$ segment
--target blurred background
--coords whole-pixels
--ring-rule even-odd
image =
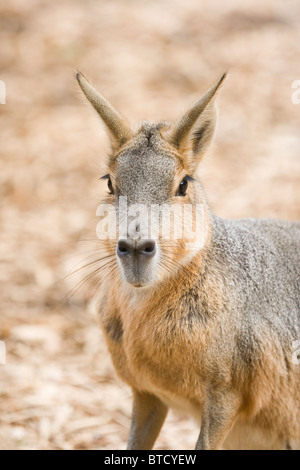
[[[0,283],[0,340],[5,341],[7,352],[6,365],[0,365],[0,449],[121,449],[125,447],[131,409],[131,392],[116,377],[94,315],[88,288],[76,290],[81,274],[62,280],[96,245],[84,239],[95,238],[96,210],[102,189],[99,180],[108,144],[100,121],[80,95],[72,73],[77,68],[84,72],[95,86],[134,124],[140,120],[175,119],[226,70],[231,74],[218,97],[219,123],[215,141],[200,169],[200,176],[213,210],[222,217],[272,217],[295,220],[300,219],[300,104],[292,103],[293,83],[300,78],[300,0],[226,0],[85,0],[64,0],[60,2],[41,0],[13,0],[0,3],[0,78],[6,85],[6,104],[0,104]],[[157,449],[192,449],[199,430],[184,416],[170,413],[156,445]]]

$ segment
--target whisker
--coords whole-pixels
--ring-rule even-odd
[[[79,289],[89,282],[90,278],[91,279],[98,274],[103,274],[103,270],[105,275],[105,270],[112,267],[116,262],[116,261],[117,260],[113,259],[107,263],[104,264],[95,270],[88,274],[75,285],[64,297],[61,301],[63,305],[73,297]]]
[[[67,274],[61,279],[57,282],[61,282],[64,281],[68,279],[72,276],[92,266],[97,263],[101,262],[107,259],[109,259],[115,257],[115,253],[112,253],[92,261],[81,266],[73,270],[69,273]],[[76,265],[77,266],[79,263]]]
[[[162,255],[162,259],[166,262],[170,264],[168,265],[175,267],[176,269],[177,270],[182,272],[189,276],[191,276],[195,278],[195,279],[197,278],[197,274],[192,271],[186,266],[182,265],[176,261],[166,256]]]

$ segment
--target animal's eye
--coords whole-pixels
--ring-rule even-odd
[[[176,194],[176,196],[185,196],[187,191],[188,185],[188,177],[184,177],[179,186],[178,190]]]
[[[108,178],[107,184],[110,194],[113,195],[114,193],[114,191],[111,180],[112,179]]]

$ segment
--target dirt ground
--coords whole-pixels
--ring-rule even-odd
[[[0,309],[0,340],[5,342],[7,352],[6,365],[0,365],[0,449],[120,449],[125,448],[131,409],[131,391],[116,378],[93,311],[91,294],[88,287],[72,291],[80,280],[81,273],[62,280],[85,257],[95,250],[95,213],[99,196],[103,190],[99,181],[107,146],[103,129],[97,117],[81,97],[73,77],[74,68],[81,69],[133,124],[141,120],[174,119],[225,71],[231,72],[218,99],[219,123],[216,139],[199,172],[213,210],[223,217],[272,217],[295,220],[300,219],[300,104],[292,103],[293,83],[300,78],[300,0],[273,1],[171,0],[65,0],[58,2],[43,0],[12,0],[0,3],[0,78],[6,85],[6,104],[0,104],[0,276],[1,286]],[[171,412],[156,444],[157,449],[193,449],[199,429],[187,417]]]

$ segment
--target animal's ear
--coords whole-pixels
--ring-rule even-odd
[[[187,163],[191,170],[195,170],[203,155],[209,146],[213,137],[216,125],[216,112],[214,100],[216,94],[227,75],[223,74],[221,78],[195,103],[171,129],[168,140],[174,147],[178,149],[183,156],[188,160]]]
[[[76,74],[76,78],[84,94],[88,100],[92,105],[100,116],[106,125],[112,140],[112,145],[120,147],[125,143],[131,138],[133,134],[131,129],[125,119],[121,117],[119,113],[110,105],[111,104],[95,90],[82,73],[78,72]]]

